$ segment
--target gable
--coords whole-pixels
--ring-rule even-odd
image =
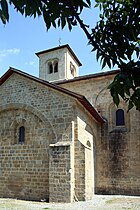
[[[85,97],[79,94],[73,92],[61,87],[50,83],[46,81],[42,80],[30,75],[18,70],[16,70],[12,68],[10,68],[6,73],[0,80],[0,85],[6,84],[6,81],[11,80],[10,88],[7,87],[5,91],[7,91],[6,95],[7,94],[11,91],[11,87],[15,86],[14,87],[14,90],[17,90],[17,83],[19,86],[19,96],[22,97],[20,96],[24,97],[20,94],[24,92],[24,93],[28,94],[29,99],[30,101],[32,97],[40,97],[42,96],[38,93],[40,95],[36,95],[36,89],[38,87],[38,86],[43,88],[43,93],[42,100],[44,98],[44,94],[47,94],[47,91],[53,91],[55,94],[56,99],[59,95],[63,95],[66,101],[69,98],[79,101],[81,105],[85,107],[88,112],[93,116],[98,123],[102,123],[104,122],[102,118],[96,111],[92,106],[87,100]],[[35,89],[32,89],[34,87],[29,87],[32,83],[33,84]],[[16,99],[17,97],[17,93],[13,93]],[[27,80],[28,82],[28,88],[27,87]],[[41,91],[40,89],[39,92]],[[25,102],[25,97],[24,100]]]
[[[71,107],[73,102],[73,98],[66,95],[61,92],[56,90],[37,82],[24,77],[15,73],[14,73],[1,85],[0,90],[0,96],[1,100],[0,101],[0,105],[4,103],[8,104],[9,103],[18,104],[16,103],[25,104],[35,107],[39,110],[42,111],[47,107],[48,111],[50,109],[57,109],[58,104],[60,105],[61,102],[63,108],[64,104],[69,104],[69,107]]]

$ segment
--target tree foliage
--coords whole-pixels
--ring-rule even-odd
[[[59,0],[55,1],[49,0],[29,0],[31,1],[25,0],[9,0],[9,4],[13,6],[19,12],[26,17],[28,16],[32,16],[35,18],[38,16],[42,15],[46,24],[47,29],[50,29],[51,26],[56,27],[54,28],[61,26],[62,30],[67,24],[69,28],[71,30],[73,26],[77,25],[77,21],[75,16],[75,12],[76,14],[80,14],[86,6],[85,8],[90,7],[91,3],[90,0],[83,1],[81,0]],[[8,8],[8,4],[7,0],[1,0],[0,2],[1,6],[0,15],[1,19],[4,24],[8,21],[9,21]]]
[[[109,87],[111,94],[116,105],[118,106],[121,97],[128,103],[128,111],[134,106],[140,111],[140,63],[139,59],[140,53],[139,55],[140,49],[140,0],[118,0],[114,1],[108,0],[109,1],[101,0],[96,0],[96,6],[100,8],[101,12],[99,21],[94,29],[92,29],[92,39],[97,42],[98,48],[94,46],[93,50],[97,50],[97,60],[100,59],[102,63],[102,67],[108,65],[111,69],[116,63],[121,70],[114,79],[113,83]],[[105,54],[101,53],[105,51]]]
[[[91,0],[59,0],[55,1],[49,0],[8,0],[0,0],[0,18],[5,25],[9,19],[9,15],[8,8],[10,4],[19,12],[26,17],[28,16],[32,16],[35,18],[38,16],[43,16],[48,31],[52,27],[61,27],[62,29],[67,25],[70,31],[74,26],[79,24],[81,29],[82,29],[87,37],[89,44],[93,47],[91,51],[96,51],[97,60],[100,60],[103,69],[107,65],[110,69],[115,65],[119,66],[120,72],[115,77],[113,82],[110,84],[109,88],[115,104],[118,106],[121,98],[128,104],[128,111],[134,106],[140,111],[140,60],[139,62],[140,54],[140,0],[95,0],[95,7],[98,7],[100,10],[99,20],[94,28],[89,27],[80,17],[80,15],[85,8],[90,8],[91,4]]]

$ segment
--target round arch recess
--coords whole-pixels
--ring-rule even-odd
[[[12,104],[8,104],[1,106],[0,107],[0,115],[3,112],[15,110],[19,110],[26,111],[30,113],[40,119],[40,121],[45,125],[43,126],[48,126],[50,130],[52,133],[53,138],[51,142],[49,143],[54,143],[56,140],[56,135],[53,127],[49,121],[41,112],[37,110],[33,107],[28,105],[26,105],[19,103],[10,103]],[[12,123],[18,125],[19,123],[19,126],[24,124],[25,119],[23,119],[19,117],[19,119],[18,119],[14,122]]]
[[[48,142],[55,136],[50,122],[46,119],[44,115],[32,107],[18,103],[7,104],[3,106],[0,106],[0,122],[1,144],[2,152],[6,155],[7,159],[3,156],[0,161],[0,165],[1,164],[5,165],[3,166],[0,174],[0,178],[4,180],[3,187],[4,191],[2,192],[3,196],[7,197],[13,196],[13,198],[27,199],[34,200],[41,200],[43,196],[43,198],[49,199],[49,144],[52,142]],[[18,144],[14,142],[15,136],[15,128],[19,128],[21,126],[25,126],[25,144]],[[35,119],[35,126],[29,124]],[[33,189],[38,189],[38,181],[41,187],[38,191]],[[12,164],[12,167],[9,167],[9,164]],[[32,128],[28,128],[29,125]],[[50,136],[46,136],[50,133]],[[34,130],[31,129],[34,128]]]

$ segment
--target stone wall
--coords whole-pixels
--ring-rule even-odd
[[[41,54],[40,56],[39,63],[39,77],[42,79],[49,81],[54,81],[60,79],[64,79],[66,76],[65,67],[66,69],[65,58],[66,50],[65,48],[60,50],[59,50],[55,52],[53,51],[46,54],[45,52],[45,54]],[[48,62],[51,61],[55,60],[53,59],[58,59],[58,70],[60,71],[50,74],[49,73]]]
[[[89,101],[97,110],[103,116],[106,121],[102,128],[100,135],[100,137],[96,135],[97,139],[96,144],[96,150],[95,173],[95,192],[101,194],[119,194],[136,195],[140,195],[140,164],[139,166],[140,158],[140,131],[140,113],[134,109],[127,113],[127,109],[126,104],[122,101],[118,108],[124,109],[125,119],[125,125],[120,128],[116,126],[116,112],[117,108],[113,103],[108,89],[107,88],[113,79],[114,75],[108,75],[106,76],[102,76],[70,82],[59,84],[63,87],[76,92],[85,96]]]
[[[46,53],[40,54],[39,57],[39,77],[44,80],[51,81],[55,81],[67,79],[71,79],[75,77],[74,76],[78,76],[79,74],[79,66],[78,64],[70,52],[67,48],[67,47],[53,51],[50,51]],[[58,62],[58,72],[55,72],[50,74],[49,71],[48,62],[51,62],[55,60],[55,58]],[[70,69],[70,63],[71,63],[75,66],[75,70],[74,74],[75,74],[73,77],[71,70]]]
[[[49,174],[50,175],[49,182],[49,186],[50,202],[72,202],[73,200],[73,184],[72,174],[74,169],[72,165],[71,164],[71,145],[64,144],[60,143],[62,144],[54,145],[50,145],[50,155]]]
[[[73,98],[45,86],[36,82],[14,73],[5,83],[0,86],[0,139],[1,143],[0,148],[0,197],[9,197],[36,200],[46,199],[55,202],[63,200],[65,194],[65,201],[70,202],[72,199],[70,184],[71,186],[69,171],[71,168],[69,147],[61,147],[65,149],[62,151],[60,146],[58,157],[59,164],[57,169],[60,173],[58,192],[55,186],[51,184],[50,174],[55,173],[54,167],[56,163],[53,154],[57,151],[48,145],[55,144],[58,142],[72,142],[72,122],[74,118],[73,105],[75,101]],[[25,126],[25,140],[24,144],[19,144],[18,139],[18,130],[20,126]],[[67,176],[64,175],[65,171],[61,170],[62,164],[64,169],[66,165]],[[67,184],[64,184],[64,176]],[[54,194],[60,194],[58,198]],[[63,191],[60,193],[60,187]]]
[[[98,155],[99,163],[97,171],[98,175],[97,176],[97,182],[96,193],[103,194],[113,194],[136,195],[140,195],[140,186],[139,182],[140,178],[140,171],[139,162],[140,158],[139,153],[140,149],[139,148],[140,137],[139,137],[137,128],[135,132],[134,136],[132,136],[131,131],[127,131],[126,127],[120,127],[116,128],[111,131],[108,131],[108,123],[105,124],[103,128],[101,142],[98,143],[101,148],[100,152],[96,155]]]
[[[49,143],[51,139],[51,128],[49,124],[45,124],[40,118],[27,110],[23,110],[18,107],[17,109],[13,109],[13,108],[6,110],[0,112],[0,134],[1,138],[0,155],[1,159],[0,160],[0,195],[5,197],[9,197],[36,200],[44,199],[44,195],[48,201],[49,195],[49,189],[48,185],[49,177],[48,162],[49,164],[48,147]],[[25,143],[23,144],[18,143],[18,127],[21,125],[25,125],[25,132],[26,134],[25,139]]]
[[[22,76],[15,73],[0,86],[0,182],[0,196],[36,200],[46,199],[52,202],[71,202],[74,200],[86,200],[91,199],[93,193],[108,194],[117,194],[140,195],[140,168],[139,164],[140,160],[140,136],[139,132],[140,128],[140,112],[133,110],[128,113],[126,106],[122,101],[119,107],[124,110],[125,116],[125,126],[116,126],[116,112],[117,108],[113,104],[107,87],[113,76],[106,76],[61,84],[64,87],[84,95],[101,114],[104,118],[105,122],[102,126],[96,122],[86,109],[72,97],[57,90]],[[25,140],[24,144],[19,144],[18,137],[18,131],[21,126],[25,126]]]
[[[100,137],[99,135],[100,127],[89,114],[86,113],[86,110],[82,109],[77,106],[77,121],[75,127],[75,193],[76,199],[81,200],[91,200],[94,193],[95,183],[94,169],[96,162],[95,152],[96,138]]]

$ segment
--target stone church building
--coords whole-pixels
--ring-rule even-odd
[[[75,200],[87,200],[92,199],[93,194],[113,194],[140,195],[140,113],[133,108],[128,114],[126,104],[122,101],[117,109],[114,104],[107,88],[118,71],[113,71],[83,76],[79,76],[80,61],[68,45],[64,45],[55,48],[36,53],[39,58],[39,78],[35,77],[17,69],[10,68],[0,79],[0,197],[6,197],[33,200],[39,200],[44,199],[50,202],[72,202]]]

